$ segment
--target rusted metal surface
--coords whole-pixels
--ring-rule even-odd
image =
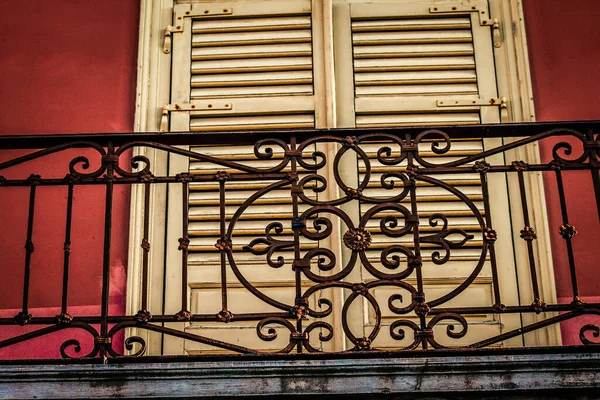
[[[313,336],[325,343],[342,334],[351,344],[349,352],[377,352],[375,342],[382,329],[382,306],[397,316],[389,326],[389,336],[399,341],[411,336],[413,341],[394,350],[399,356],[407,351],[446,349],[437,336],[442,332],[446,339],[462,339],[468,333],[470,315],[487,314],[498,315],[552,312],[559,314],[461,347],[467,349],[483,348],[583,315],[600,315],[600,304],[583,303],[580,298],[572,241],[578,231],[569,222],[563,179],[565,171],[578,170],[591,173],[590,188],[600,210],[600,122],[580,123],[532,124],[462,127],[335,130],[309,130],[276,132],[249,132],[245,134],[122,134],[0,138],[0,149],[43,149],[0,163],[0,186],[30,188],[22,310],[12,318],[0,318],[0,325],[50,325],[0,341],[0,349],[70,327],[89,332],[95,347],[80,358],[121,359],[120,349],[113,348],[113,337],[127,328],[134,327],[212,346],[216,350],[258,355],[259,350],[167,327],[164,322],[210,322],[253,321],[258,338],[268,343],[285,331],[290,340],[280,353],[320,352],[310,341]],[[74,186],[97,185],[105,187],[104,232],[101,314],[97,316],[74,317],[69,314],[67,297],[70,260],[71,230]],[[64,250],[63,281],[61,312],[54,318],[32,316],[28,307],[30,263],[34,247],[33,227],[37,186],[66,186],[68,190],[66,231]],[[158,244],[149,242],[150,187],[157,184],[180,185],[183,192],[183,229],[177,247],[181,253],[182,291],[180,311],[173,315],[158,315],[148,312],[148,256]],[[115,185],[144,185],[143,242],[130,244],[143,248],[142,308],[134,315],[116,316],[109,314],[110,266],[113,194]],[[188,227],[189,187],[192,182],[216,182],[220,213],[219,237],[215,244],[220,256],[222,310],[215,314],[192,314],[187,300],[189,239]],[[569,304],[549,304],[541,297],[533,248],[537,235],[531,220],[525,182],[526,173],[548,171],[556,176],[563,225],[552,227],[564,238],[568,256],[573,301]],[[501,298],[495,243],[499,235],[492,226],[488,177],[493,174],[517,175],[525,227],[513,227],[526,244],[534,302],[527,305],[514,305]],[[482,240],[480,257],[465,280],[445,295],[428,297],[424,290],[424,258],[441,267],[452,259],[452,252],[469,244],[475,236],[448,223],[448,216],[438,212],[428,217],[429,230],[420,229],[421,216],[417,194],[423,184],[443,190],[465,204],[476,220]],[[245,243],[235,243],[236,225],[246,211],[257,199],[274,190],[289,190],[293,213],[291,221],[266,221],[263,235]],[[267,295],[245,277],[236,260],[242,251],[263,257],[264,264],[274,268],[287,268],[293,271],[295,301],[290,305]],[[151,148],[241,172],[219,171],[210,177],[184,173],[175,176],[157,175],[146,156],[134,156],[129,170],[122,166],[125,152],[136,147]],[[90,156],[77,156],[70,161],[65,178],[41,177],[35,173],[24,179],[3,178],[3,170],[73,148],[97,152],[99,168],[89,172]],[[175,147],[184,144],[218,144],[222,143],[253,144],[257,160],[273,160],[275,165],[257,167]],[[528,164],[516,159],[500,165],[488,163],[489,157],[552,137],[567,138],[554,146],[552,162],[541,164]],[[506,137],[519,136],[519,140],[475,154],[440,162],[422,155],[423,151],[440,155],[448,154],[455,138]],[[493,305],[452,307],[450,303],[476,280],[488,260],[491,268]],[[245,289],[278,312],[237,313],[228,307],[227,274],[233,274]],[[442,174],[475,174],[479,176],[483,197],[483,212],[462,191],[438,178]],[[225,218],[228,183],[244,181],[268,182],[238,206],[231,218]],[[301,240],[319,242],[331,236],[336,218],[347,228],[341,233],[343,244],[351,255],[344,264],[331,249],[320,247],[307,251],[301,247]],[[363,301],[373,310],[374,322],[368,334],[354,333],[349,322],[349,310],[354,301]],[[391,238],[406,238],[406,244],[391,244],[381,250],[379,266],[365,255],[372,245],[373,230],[366,225],[377,218],[379,233]],[[362,161],[365,171],[355,186],[343,180],[340,173],[343,155],[352,154]],[[580,328],[581,345],[597,345],[600,327],[588,323]],[[311,198],[307,193],[321,191],[328,185],[338,187],[341,197],[330,199]],[[71,358],[81,344],[75,338],[65,341],[59,349],[63,358]],[[346,289],[348,294],[340,305],[323,295],[325,289]],[[133,336],[125,339],[127,349],[137,344],[136,356],[143,356],[147,345],[141,337]],[[356,268],[364,268],[374,279],[367,282],[351,282],[348,277]],[[394,288],[397,292],[381,305],[372,292],[379,287]],[[344,205],[357,201],[364,211],[357,222],[342,209]],[[396,167],[375,180],[371,177],[374,159],[379,165]],[[328,321],[336,306],[341,310],[341,333]],[[336,144],[337,150],[333,157],[315,149],[315,144]],[[370,184],[391,193],[386,197],[374,197],[368,194]],[[279,240],[284,225],[292,227],[292,240]],[[362,145],[379,146],[375,159],[369,157]],[[283,249],[293,252],[293,259],[272,256]],[[393,304],[405,295],[411,302],[401,307]],[[311,308],[310,298],[319,294],[318,309]],[[424,256],[423,246],[430,246],[436,251]],[[334,182],[326,180],[328,169],[333,171]],[[573,154],[573,142],[580,146],[579,154]],[[274,150],[283,156],[279,159],[273,158]],[[590,218],[597,218],[595,210],[590,210]],[[234,245],[243,245],[243,250],[235,250]],[[300,204],[309,207],[300,212]]]

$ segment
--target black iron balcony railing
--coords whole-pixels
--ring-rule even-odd
[[[584,316],[600,316],[600,304],[582,301],[577,272],[597,265],[578,265],[572,242],[586,241],[569,221],[570,207],[576,207],[565,187],[570,171],[593,192],[597,209],[587,209],[591,223],[597,223],[600,206],[600,122],[575,122],[428,128],[348,129],[196,134],[172,133],[18,136],[0,137],[0,151],[21,151],[20,155],[0,161],[0,196],[6,196],[10,187],[21,187],[29,190],[29,203],[13,207],[28,207],[25,247],[23,288],[15,288],[14,296],[22,296],[22,309],[12,317],[0,318],[0,326],[23,331],[0,340],[0,349],[69,329],[83,331],[93,343],[93,350],[79,355],[80,339],[68,339],[59,346],[62,358],[125,358],[113,340],[118,332],[149,331],[199,344],[214,350],[256,354],[262,350],[202,334],[184,327],[239,323],[254,327],[255,340],[266,343],[286,336],[284,347],[267,350],[285,352],[351,351],[374,352],[382,348],[392,352],[460,347],[470,349],[501,347],[515,338]],[[114,190],[119,185],[142,185],[143,240],[129,246],[141,246],[141,304],[138,312],[129,316],[109,313],[111,274],[110,270]],[[103,187],[104,219],[93,222],[104,226],[103,258],[96,263],[102,274],[99,315],[71,315],[68,299],[70,276],[78,266],[71,264],[72,224],[80,217],[73,209],[75,193],[83,187]],[[62,186],[66,194],[66,234],[56,242],[64,251],[60,265],[52,265],[53,273],[63,276],[61,311],[54,317],[36,316],[29,308],[32,259],[45,256],[34,253],[36,204],[41,186]],[[182,297],[178,313],[149,309],[149,261],[154,250],[163,244],[149,243],[153,186],[181,190],[180,239],[163,245],[180,250],[181,290],[171,296]],[[221,277],[216,291],[221,309],[214,313],[200,313],[190,308],[189,256],[194,251],[189,231],[190,189],[194,184],[212,182],[214,203],[220,215],[215,245]],[[554,182],[562,221],[549,229],[560,233],[566,249],[571,302],[560,303],[542,297],[536,249],[539,227],[533,225],[527,176],[541,172]],[[517,297],[504,298],[502,275],[497,241],[507,236],[524,249],[525,262],[515,267],[528,271],[529,282],[519,281],[520,291],[529,290],[532,301],[525,304]],[[246,210],[273,191],[285,191],[290,212],[286,217],[258,218],[264,233],[250,237],[235,234]],[[239,260],[241,255],[256,257],[253,265],[288,272],[292,301],[284,301],[266,292],[247,278]],[[497,198],[488,182],[493,175],[514,180],[522,225],[501,232],[494,222],[511,216],[492,213]],[[477,255],[471,257],[468,272],[441,293],[427,291],[427,273],[454,261],[453,256],[468,248]],[[196,174],[185,171],[161,174],[144,154],[131,157],[129,149],[147,150],[217,166],[213,174]],[[419,192],[433,188],[462,206],[463,216],[472,222],[453,222],[449,211],[422,211]],[[510,151],[546,141],[555,141],[549,162],[529,163],[510,158]],[[255,163],[206,154],[200,146],[252,145]],[[472,139],[516,138],[509,142],[472,154],[449,157],[455,144]],[[471,327],[480,316],[496,321],[511,315],[519,316],[519,327],[497,322],[498,330],[465,341]],[[240,312],[228,306],[232,295],[231,278],[237,282],[236,291],[248,291],[262,306],[252,312]],[[43,159],[63,152],[66,176],[46,176]],[[227,202],[231,186],[258,181],[252,194],[237,204]],[[599,325],[586,323],[578,327],[581,345],[598,345]],[[480,280],[490,286],[489,303],[463,294]],[[450,182],[468,175],[482,195],[475,199]],[[147,344],[139,335],[125,338],[125,347],[141,357]],[[346,180],[348,164],[357,166],[355,183]],[[341,251],[322,246],[333,241],[337,231]],[[351,312],[360,301],[367,310],[363,314]],[[354,318],[364,319],[365,329],[357,331]],[[200,267],[207,252],[199,250],[195,256]],[[342,348],[326,347],[338,335]],[[384,329],[388,341],[383,347],[377,344]],[[2,265],[3,272],[23,266]],[[9,252],[3,239],[0,244],[3,253]],[[341,291],[337,301],[331,295],[334,290]],[[358,212],[351,211],[350,204],[358,204]],[[525,323],[524,315],[538,316]]]

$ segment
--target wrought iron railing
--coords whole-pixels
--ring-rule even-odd
[[[22,296],[22,309],[12,317],[0,318],[0,327],[23,327],[23,332],[0,340],[1,349],[71,328],[88,333],[94,349],[81,355],[79,339],[68,339],[59,346],[63,358],[120,358],[123,351],[112,344],[117,332],[151,331],[203,345],[216,350],[256,354],[260,350],[174,326],[241,323],[254,327],[256,338],[265,343],[287,337],[279,352],[357,351],[374,352],[381,348],[394,352],[458,347],[467,349],[502,346],[511,339],[586,315],[600,316],[600,303],[584,303],[578,290],[578,271],[598,265],[577,265],[572,242],[585,240],[570,223],[568,206],[564,181],[568,171],[580,171],[576,178],[588,181],[598,209],[589,209],[589,218],[596,224],[600,207],[600,122],[577,122],[430,128],[356,129],[191,134],[186,133],[16,136],[0,137],[0,150],[35,149],[0,162],[0,193],[11,187],[28,187],[29,197],[28,211],[25,245],[23,288],[15,289],[14,296]],[[80,217],[73,211],[74,195],[82,186],[104,187],[105,219],[94,221],[104,227],[103,257],[97,264],[102,273],[100,315],[71,316],[68,300],[69,276],[79,266],[70,264],[72,223]],[[117,185],[142,185],[143,240],[129,246],[141,246],[141,306],[133,315],[112,315],[109,311],[112,210],[114,191]],[[64,259],[53,271],[63,276],[61,311],[54,317],[35,316],[29,308],[31,266],[36,238],[33,226],[39,187],[58,186],[66,189],[66,236],[57,240],[57,246],[64,247]],[[188,263],[190,247],[188,211],[190,184],[212,181],[221,219],[215,249],[220,256],[220,312],[205,314],[191,311],[189,301]],[[181,251],[181,292],[181,308],[176,314],[149,309],[149,259],[160,244],[149,244],[153,185],[182,188],[180,240],[165,243]],[[540,233],[530,220],[532,213],[526,175],[541,172],[555,182],[562,221],[549,229],[559,232],[566,248],[572,301],[561,305],[543,298],[540,292],[535,242]],[[533,301],[524,305],[519,298],[503,298],[499,270],[497,240],[502,235],[520,238],[527,258],[516,268],[528,270],[530,282],[520,282],[520,291],[531,291]],[[237,224],[255,202],[273,190],[288,191],[291,219],[262,220],[264,233],[253,238],[236,237]],[[496,231],[492,210],[496,197],[487,183],[491,176],[513,177],[524,224],[510,228],[520,233]],[[247,279],[237,257],[241,254],[257,256],[264,266],[289,272],[293,302],[278,300]],[[426,268],[440,268],[452,261],[453,253],[471,245],[478,254],[465,277],[441,295],[426,292]],[[463,205],[475,223],[474,234],[454,225],[443,212],[421,213],[418,193],[426,187],[439,189]],[[143,151],[152,149],[165,155],[175,155],[218,166],[216,173],[201,175],[180,171],[176,174],[159,174]],[[509,315],[539,315],[511,330],[500,322],[494,334],[465,342],[471,324],[476,316],[486,315],[497,321]],[[254,145],[254,156],[257,161],[272,160],[267,166],[207,155],[198,146],[188,150],[182,146],[225,145]],[[515,138],[475,154],[446,158],[425,157],[451,154],[453,143],[466,138]],[[549,162],[529,163],[509,158],[515,149],[557,138]],[[246,314],[228,307],[232,276],[238,283],[237,290],[246,290],[267,306]],[[65,161],[66,176],[46,176],[44,170],[30,171],[32,163],[64,151],[71,157]],[[490,302],[455,300],[480,278],[484,269],[489,272]],[[480,182],[482,201],[478,202],[440,177],[472,175]],[[261,182],[252,195],[233,208],[226,202],[230,184],[241,182]],[[364,330],[356,333],[351,311],[358,299],[370,312]],[[354,184],[341,177],[348,154],[354,154],[362,168]],[[600,332],[598,325],[587,323],[579,327],[581,344],[593,345]],[[147,347],[140,335],[125,338],[125,347],[140,357]],[[337,234],[345,257],[322,245]],[[376,345],[384,326],[390,339],[384,347]],[[378,248],[371,248],[374,235],[390,239]],[[377,180],[371,179],[375,163],[383,173]],[[352,214],[346,206],[356,203],[363,212]],[[353,281],[359,268],[370,279]],[[380,288],[388,288],[386,299],[373,294]],[[339,334],[341,347],[326,347]],[[368,154],[364,146],[376,147],[376,154]],[[329,297],[333,290],[339,290],[338,300]],[[130,158],[130,149],[137,149],[139,155]],[[2,264],[3,270],[23,267]],[[1,241],[2,252],[8,252],[5,240]],[[373,188],[380,189],[377,196],[371,195]],[[492,161],[499,154],[505,161]]]

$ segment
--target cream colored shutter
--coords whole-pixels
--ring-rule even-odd
[[[501,101],[497,98],[490,26],[482,25],[479,14],[483,11],[487,15],[487,2],[473,2],[467,7],[459,1],[444,3],[428,1],[376,4],[350,4],[355,98],[355,123],[357,127],[429,126],[499,122]],[[423,271],[426,299],[430,301],[450,292],[468,277],[480,256],[482,239],[479,226],[473,214],[462,201],[444,189],[419,182],[417,192],[421,235],[440,231],[442,220],[435,226],[430,226],[429,217],[438,212],[448,217],[448,228],[459,228],[474,236],[464,247],[452,250],[450,261],[441,265],[434,264],[431,257],[434,251],[444,252],[439,246],[422,243]],[[443,306],[492,306],[493,300],[489,261],[475,281],[460,295]],[[380,233],[379,222],[390,212],[377,214],[367,227],[373,235],[373,243],[367,252],[368,259],[381,270],[387,272],[380,262],[381,251],[395,243],[412,246],[412,235],[392,239]],[[467,344],[499,333],[502,325],[490,315],[469,316],[469,334],[461,340],[446,341],[447,345]],[[431,142],[419,145],[421,153],[440,163],[481,152],[485,145],[483,140],[454,140],[451,151],[440,157],[431,151]],[[405,165],[391,167],[377,163],[377,151],[384,144],[366,144],[361,146],[368,152],[372,168],[371,184],[365,194],[375,197],[390,197],[390,191],[381,188],[379,182],[383,172],[404,171]],[[479,173],[435,176],[465,193],[484,215]],[[374,343],[374,347],[401,347],[413,341],[409,334],[404,341],[393,340],[385,327]],[[373,291],[383,305],[398,289],[382,287]],[[384,325],[401,318],[382,306]],[[444,344],[444,326],[437,326],[436,339]],[[365,330],[367,336],[374,319],[369,310]],[[463,12],[436,13],[437,7],[446,9],[459,8]],[[359,180],[364,176],[365,165],[359,160]],[[362,216],[373,205],[363,204],[360,211]],[[410,295],[406,295],[401,306],[410,304]],[[363,280],[375,279],[363,270]],[[462,237],[455,234],[448,239],[460,241]],[[414,274],[407,281],[415,284]],[[491,100],[498,106],[487,106]]]
[[[313,22],[311,0],[245,1],[228,4],[184,4],[176,6],[176,15],[192,14],[180,42],[174,39],[173,56],[173,83],[189,93],[188,100],[182,96],[179,100],[198,107],[187,112],[186,126],[174,124],[176,111],[171,116],[171,131],[188,130],[193,132],[301,128],[313,128],[321,110],[315,110],[315,83],[313,79],[313,66],[323,57],[313,51]],[[289,185],[261,196],[242,215],[232,237],[234,256],[241,274],[264,294],[284,304],[294,305],[294,272],[291,267],[294,249],[290,248],[274,253],[273,262],[280,256],[285,258],[285,266],[276,269],[266,264],[266,255],[254,255],[244,249],[253,239],[265,237],[265,228],[272,222],[282,222],[283,232],[275,237],[279,240],[292,240],[292,205]],[[194,314],[217,314],[222,310],[220,252],[215,246],[220,234],[219,184],[194,182],[190,184],[189,205],[189,223],[190,246],[188,277],[190,297],[190,311]],[[261,341],[256,332],[256,321],[240,322],[235,319],[235,314],[267,312],[285,312],[263,302],[242,286],[227,266],[228,308],[234,315],[232,322],[192,323],[184,329],[188,332],[255,349],[276,350],[284,348],[289,343],[289,335],[282,331],[275,341]],[[276,146],[271,146],[275,152],[270,160],[257,160],[253,146],[226,145],[215,147],[194,147],[195,151],[258,168],[267,168],[281,162],[284,153]],[[225,185],[225,224],[228,225],[234,212],[251,196],[274,181],[227,181]],[[189,171],[194,175],[213,175],[220,171],[235,173],[239,171],[209,163],[190,160]],[[186,341],[184,351],[191,354],[224,351],[196,342]],[[188,57],[187,65],[174,65],[180,59],[178,51]],[[313,242],[302,246],[304,251],[318,245]],[[299,213],[308,208],[300,204]]]

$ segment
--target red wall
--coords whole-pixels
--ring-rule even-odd
[[[0,2],[0,20],[2,27],[0,70],[1,74],[0,87],[1,98],[0,129],[1,133],[59,133],[129,131],[133,129],[139,9],[139,0],[76,1],[72,0],[13,0]]]
[[[600,3],[596,0],[527,0],[523,1],[532,76],[535,108],[538,121],[585,120],[600,120],[599,106],[600,102],[600,30],[597,25],[600,20]],[[580,292],[586,301],[600,301],[600,274],[598,268],[598,249],[600,245],[600,226],[589,172],[571,172],[565,174],[570,223],[576,227],[578,234],[573,241]],[[553,257],[559,300],[568,303],[573,299],[564,240],[558,234],[558,229],[562,224],[555,175],[549,172],[544,177],[550,223]],[[541,145],[542,157],[547,161],[551,159],[552,146],[556,141],[548,140]],[[578,329],[570,333],[569,326],[563,326],[563,339],[570,343],[578,334]],[[578,154],[575,150],[572,157]],[[581,326],[580,320],[576,326]]]
[[[135,0],[78,1],[70,0],[20,1],[0,1],[0,20],[3,32],[0,41],[0,134],[21,134],[132,131],[133,124],[139,2]],[[537,117],[538,121],[585,119],[600,119],[597,110],[600,103],[600,80],[598,76],[600,32],[596,22],[600,20],[600,4],[595,0],[524,0],[524,4]],[[70,305],[89,313],[89,306],[99,305],[103,227],[91,222],[101,220],[103,215],[103,193],[100,189],[78,188],[75,199],[75,217],[70,294]],[[32,260],[32,309],[59,305],[64,227],[65,188],[40,188],[34,231],[35,250]],[[0,248],[12,250],[0,252],[0,310],[20,307],[23,273],[27,190],[3,188],[0,192],[0,210],[10,209],[12,213],[0,213]],[[580,270],[580,285],[583,296],[600,293],[600,274],[594,271],[594,248],[600,243],[598,224],[590,191],[577,189],[589,183],[589,176],[581,175],[570,182],[568,189],[578,194],[567,198],[572,210],[570,216],[580,235],[574,241],[578,264],[591,266]],[[129,191],[124,187],[117,187],[114,206],[116,220],[113,236],[111,303],[122,308],[124,299],[128,225]],[[561,223],[552,175],[545,177],[549,207],[554,259],[559,295],[569,302],[570,291],[564,244],[555,232]],[[44,176],[63,173],[67,155],[32,164]],[[547,144],[542,149],[547,160],[551,146]],[[30,173],[23,168],[10,173]],[[39,353],[44,356],[57,356],[53,354]]]
[[[91,133],[133,131],[139,10],[139,0],[76,1],[72,0],[16,1],[0,1],[0,55],[0,134]],[[103,246],[103,226],[104,192],[102,188],[77,187],[75,191],[71,278],[69,289],[69,305],[90,313],[90,306],[99,306],[101,297],[100,289]],[[35,250],[32,256],[30,308],[59,306],[62,275],[62,250],[65,226],[66,187],[40,187],[38,191],[33,238]],[[0,188],[0,210],[12,210],[0,213],[0,267],[3,277],[0,281],[0,309],[16,309],[21,305],[28,192],[26,188]],[[122,311],[125,299],[129,205],[129,188],[117,185],[115,192],[111,268],[111,303]],[[75,153],[54,156],[0,173],[6,177],[27,175],[34,172],[46,177],[64,177],[70,159]]]

